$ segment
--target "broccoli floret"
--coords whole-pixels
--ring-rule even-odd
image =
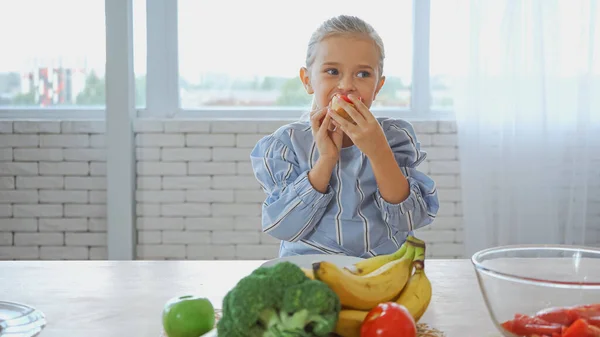
[[[223,301],[222,317],[217,324],[218,337],[322,337],[334,331],[341,308],[339,297],[327,285],[317,280],[310,280],[299,267],[289,262],[282,262],[270,267],[261,267],[239,281],[237,285],[227,293]]]
[[[309,280],[294,286],[287,290],[284,297],[282,311],[293,314],[297,321],[303,317],[302,326],[317,336],[325,336],[334,330],[338,319],[338,315],[341,309],[341,304],[337,295],[323,282],[316,280]],[[300,313],[301,317],[297,317]]]
[[[273,266],[259,268],[253,271],[251,275],[260,276],[268,279],[267,284],[262,285],[262,287],[267,286],[268,292],[266,295],[270,297],[274,302],[273,306],[279,308],[281,307],[285,291],[288,287],[305,282],[308,279],[305,273],[295,264],[289,262],[277,263]]]

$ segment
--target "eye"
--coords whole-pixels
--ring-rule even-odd
[[[369,77],[372,75],[367,71],[361,71],[358,73],[358,77]]]
[[[337,69],[332,68],[330,69],[325,70],[325,72],[331,75],[338,75],[339,73]]]

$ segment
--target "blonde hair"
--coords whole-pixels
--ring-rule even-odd
[[[370,38],[375,44],[380,56],[378,67],[378,74],[382,77],[385,54],[384,43],[380,36],[370,24],[355,16],[345,15],[341,15],[331,18],[323,22],[314,32],[311,36],[308,45],[305,63],[305,67],[310,71],[315,59],[317,45],[326,38],[333,36],[352,36],[361,35]],[[314,96],[311,106],[311,110],[316,109],[316,102]]]

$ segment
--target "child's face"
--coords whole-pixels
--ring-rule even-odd
[[[315,58],[310,70],[302,68],[300,72],[300,76],[309,94],[314,94],[318,109],[327,106],[336,94],[354,94],[361,97],[365,105],[369,108],[386,79],[378,73],[379,60],[380,56],[374,42],[368,38],[333,36],[325,39],[316,46]]]

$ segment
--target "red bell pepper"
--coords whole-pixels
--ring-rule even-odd
[[[588,323],[589,324],[600,328],[600,316],[595,316],[597,317],[591,317],[587,319]]]
[[[572,324],[563,332],[562,337],[600,337],[600,328],[590,325],[589,325],[585,319],[578,319]]]
[[[600,304],[593,304],[589,305],[584,305],[576,306],[569,308],[578,318],[586,318],[586,319],[594,317],[600,317]]]
[[[563,325],[549,322],[537,317],[533,317],[521,314],[516,314],[513,320],[502,323],[502,327],[506,330],[520,336],[544,335],[551,336],[555,333],[561,333]]]
[[[522,314],[515,314],[514,319],[502,323],[501,326],[506,330],[520,336],[535,337],[600,337],[600,304],[588,304],[568,307],[554,307],[542,310],[536,313],[533,317]]]
[[[570,326],[579,316],[572,310],[568,308],[556,307],[540,310],[536,313],[535,317],[539,318],[551,323],[555,323],[563,325]]]

